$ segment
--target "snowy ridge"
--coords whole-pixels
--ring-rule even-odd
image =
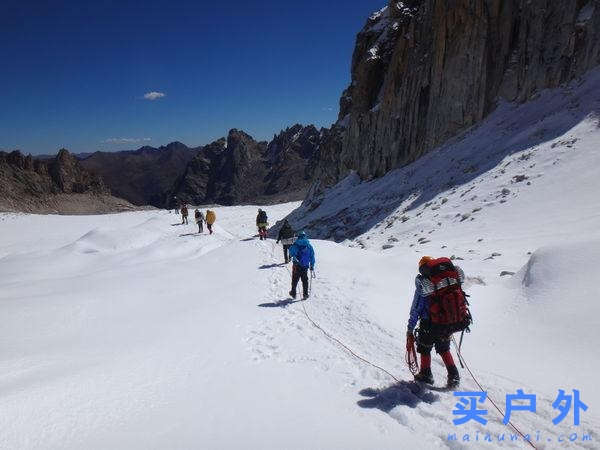
[[[338,241],[349,239],[366,248],[382,248],[385,244],[419,246],[423,240],[431,241],[444,226],[472,227],[480,212],[489,208],[507,211],[514,200],[530,191],[540,193],[557,178],[569,182],[569,170],[579,171],[574,165],[584,166],[583,176],[594,177],[593,167],[598,164],[598,121],[600,109],[600,69],[590,73],[586,80],[561,89],[543,92],[537,99],[523,105],[503,104],[481,125],[411,164],[370,182],[361,182],[356,175],[351,175],[333,188],[307,199],[291,217],[298,226],[308,228],[314,236],[332,238]],[[573,207],[570,196],[566,198],[547,199],[567,208]],[[586,190],[587,205],[593,206],[598,201]],[[568,214],[563,214],[556,220],[569,220]]]

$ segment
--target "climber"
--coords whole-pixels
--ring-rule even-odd
[[[279,243],[281,241],[283,248],[284,260],[286,264],[289,262],[289,256],[288,251],[290,247],[294,241],[294,231],[290,225],[287,219],[285,219],[283,224],[279,232],[278,237],[276,243]]]
[[[186,204],[184,203],[183,203],[181,208],[182,220],[182,224],[188,224],[188,209]]]
[[[259,208],[258,213],[256,219],[256,223],[258,230],[260,240],[266,240],[267,238],[267,234],[268,220],[267,215],[265,211]]]
[[[206,223],[210,234],[213,234],[212,226],[216,220],[216,216],[215,212],[211,210],[207,210],[205,218]]]
[[[451,389],[457,387],[460,382],[460,376],[450,351],[450,340],[453,333],[459,331],[468,329],[472,321],[465,295],[461,285],[464,280],[464,274],[461,268],[454,265],[449,258],[441,258],[435,259],[425,255],[419,262],[419,273],[414,281],[416,287],[410,311],[407,329],[407,351],[411,351],[416,343],[421,362],[420,372],[415,375],[415,380],[429,384],[434,382],[431,367],[431,351],[433,347],[441,357],[447,369],[447,387]],[[420,326],[415,329],[418,321]]]
[[[197,224],[199,229],[198,233],[202,233],[203,232],[203,228],[204,216],[202,212],[197,209],[195,211],[195,220]]]
[[[308,271],[310,268],[311,276],[314,276],[315,256],[313,247],[308,240],[305,232],[301,230],[296,241],[289,247],[289,255],[292,259],[293,263],[292,272],[292,285],[289,294],[292,298],[296,299],[296,290],[299,280],[302,280],[303,294],[303,300],[307,299],[309,295],[308,288]]]

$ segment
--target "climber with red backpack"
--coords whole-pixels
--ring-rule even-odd
[[[472,322],[465,293],[462,289],[464,274],[461,268],[453,264],[449,258],[433,258],[425,255],[419,262],[419,273],[414,281],[416,287],[411,307],[407,330],[407,353],[414,353],[414,346],[416,342],[421,364],[420,370],[415,376],[415,380],[429,384],[434,384],[433,375],[431,369],[431,351],[433,347],[441,357],[448,371],[447,387],[451,389],[457,387],[460,382],[460,376],[450,351],[450,342],[452,334],[459,331],[467,330]],[[420,325],[416,329],[417,321]]]

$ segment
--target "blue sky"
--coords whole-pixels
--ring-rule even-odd
[[[337,118],[339,95],[349,82],[350,63],[356,34],[364,24],[369,14],[385,5],[386,1],[350,0],[344,2],[267,0],[227,1],[76,1],[70,2],[3,0],[0,9],[0,53],[3,63],[0,72],[0,149],[20,149],[28,154],[54,153],[62,146],[76,152],[130,149],[146,145],[159,146],[175,140],[194,146],[205,144],[226,134],[230,128],[243,129],[259,139],[270,139],[275,132],[297,122],[328,126]],[[164,97],[145,100],[144,95],[153,92],[163,93]]]

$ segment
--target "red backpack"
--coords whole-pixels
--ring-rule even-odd
[[[423,294],[429,298],[429,317],[433,328],[448,334],[468,329],[472,321],[465,294],[461,285],[462,281],[460,273],[449,258],[439,258],[428,261],[420,270],[423,277]]]

